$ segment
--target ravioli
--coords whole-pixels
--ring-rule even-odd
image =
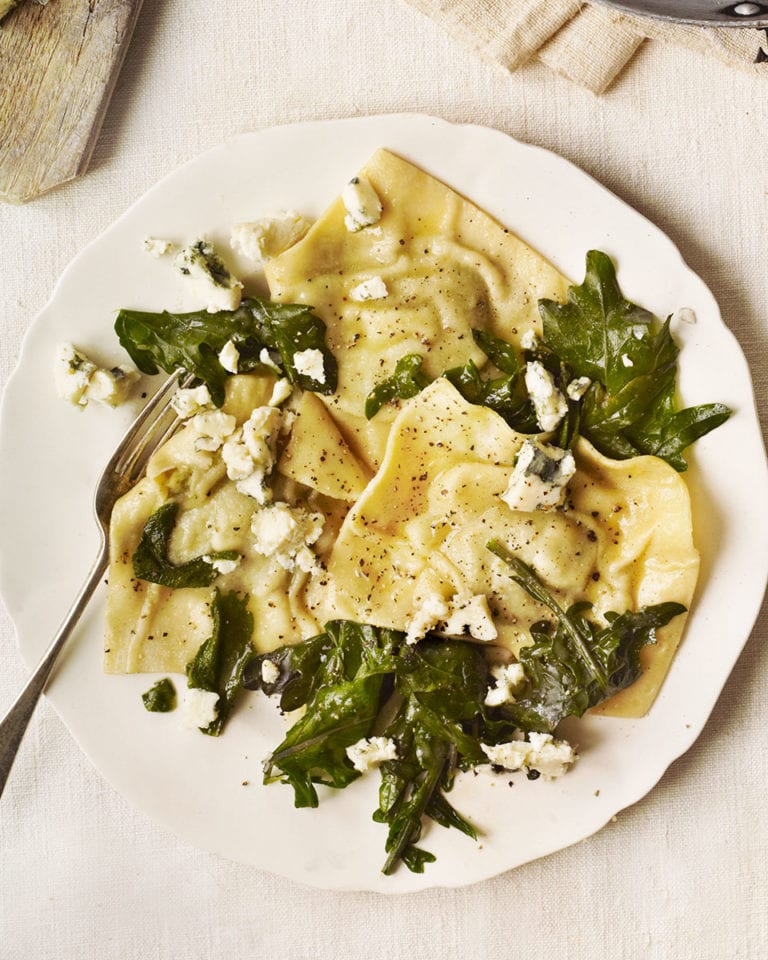
[[[381,461],[395,409],[387,406],[370,422],[363,414],[366,397],[402,356],[411,353],[423,354],[425,371],[431,378],[470,359],[482,368],[488,360],[472,339],[472,327],[487,330],[517,345],[525,331],[540,330],[537,302],[541,298],[564,300],[568,281],[543,257],[469,201],[423,171],[386,150],[379,150],[358,174],[372,185],[382,204],[382,217],[376,224],[352,233],[344,225],[345,207],[338,198],[301,241],[264,267],[273,300],[310,304],[327,325],[327,341],[339,364],[338,392],[323,399],[355,454],[374,471]],[[385,283],[386,297],[362,302],[352,299],[351,292],[361,284],[379,278]]]
[[[487,550],[486,543],[494,537],[532,566],[564,608],[578,600],[589,600],[597,615],[668,601],[690,604],[698,569],[698,557],[691,538],[690,506],[686,486],[674,470],[656,457],[643,457],[621,462],[608,460],[582,439],[576,449],[577,472],[570,484],[568,501],[563,509],[531,512],[510,509],[501,499],[524,439],[491,410],[467,403],[447,380],[441,378],[405,405],[394,423],[380,470],[345,519],[328,561],[329,599],[334,616],[406,630],[423,604],[436,595],[450,603],[462,603],[477,595],[486,595],[498,634],[497,643],[514,654],[529,641],[531,624],[552,615],[511,579],[509,568]],[[663,631],[657,644],[645,650],[647,671],[630,691],[603,705],[602,711],[641,716],[651,703],[681,635],[684,618],[678,617]]]
[[[112,521],[105,667],[109,672],[168,671],[181,673],[211,631],[210,588],[172,590],[134,578],[131,559],[147,518],[169,498],[181,506],[169,553],[173,563],[220,550],[234,550],[243,558],[235,571],[221,575],[214,585],[246,594],[255,625],[254,647],[261,653],[311,636],[336,617],[407,631],[424,605],[436,598],[458,608],[481,600],[492,621],[493,642],[513,656],[530,640],[530,625],[550,614],[512,580],[509,569],[485,545],[494,537],[530,564],[563,606],[586,599],[596,616],[671,601],[690,606],[698,570],[687,487],[679,475],[659,458],[610,461],[581,438],[574,449],[576,468],[563,507],[547,510],[514,510],[502,499],[524,438],[490,409],[467,403],[441,372],[472,360],[480,369],[489,363],[471,335],[477,327],[520,347],[525,334],[539,333],[538,299],[564,300],[569,281],[540,255],[451,188],[383,149],[360,172],[381,200],[381,219],[360,229],[347,230],[343,201],[337,199],[299,242],[264,266],[273,300],[309,304],[326,323],[328,344],[339,364],[338,390],[329,397],[295,390],[271,483],[273,499],[323,513],[323,535],[314,547],[321,564],[314,572],[289,571],[254,549],[251,518],[260,507],[228,478],[220,453],[196,450],[193,435],[186,426],[152,457],[146,478],[118,503]],[[655,699],[680,639],[685,617],[678,616],[642,652],[643,676],[595,710],[606,715],[642,717]],[[433,383],[415,398],[385,405],[370,422],[363,412],[368,394],[406,354],[419,354]],[[231,377],[223,409],[243,424],[255,407],[268,403],[276,378],[268,374]]]
[[[193,430],[186,425],[151,457],[145,478],[116,504],[111,521],[109,583],[104,664],[107,672],[183,672],[212,629],[210,611],[211,587],[172,589],[134,578],[132,559],[147,519],[165,502],[172,499],[180,504],[179,518],[170,543],[170,558],[175,564],[216,551],[234,550],[243,558],[234,572],[220,575],[214,585],[248,594],[248,603],[256,626],[253,645],[261,653],[303,639],[321,627],[305,596],[309,576],[300,570],[288,572],[272,557],[264,557],[255,550],[250,525],[256,501],[238,491],[234,482],[228,479],[220,453],[195,450]],[[367,476],[346,448],[339,452],[339,435],[323,411],[304,399],[291,414],[296,436],[313,436],[314,446],[305,445],[301,460],[286,458],[275,469],[272,483],[274,499],[302,505],[325,516],[324,532],[314,549],[320,559],[328,553],[349,505],[343,497]],[[224,410],[242,424],[254,408],[268,403],[276,379],[270,375],[239,375],[228,379]]]

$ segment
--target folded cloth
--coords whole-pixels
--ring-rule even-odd
[[[677,43],[717,57],[725,63],[768,76],[768,36],[765,31],[747,28],[712,28],[684,25],[650,18],[627,15],[606,6],[571,0],[411,0],[410,4],[445,27],[451,34],[469,46],[485,59],[508,71],[513,71],[534,57],[575,82],[599,94],[609,87],[646,39]]]

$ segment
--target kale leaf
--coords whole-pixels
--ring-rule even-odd
[[[606,254],[594,250],[587,253],[584,283],[569,287],[567,304],[542,299],[538,304],[543,323],[542,344],[577,377],[587,377],[593,382],[580,402],[578,431],[606,455],[620,460],[641,454],[656,454],[680,471],[687,467],[681,451],[726,420],[731,412],[724,404],[706,404],[678,411],[675,397],[678,348],[671,335],[669,319],[662,325],[645,309],[625,299],[619,287],[613,262]]]
[[[234,705],[243,688],[244,671],[249,663],[256,655],[251,645],[254,624],[252,616],[247,606],[247,597],[242,597],[234,592],[222,593],[216,588],[211,605],[213,627],[211,636],[202,643],[194,658],[187,666],[188,687],[218,693],[217,716],[207,727],[201,729],[208,735],[219,736]]]
[[[172,564],[168,558],[169,544],[179,510],[179,504],[169,500],[150,516],[145,525],[139,542],[132,558],[134,574],[137,578],[172,588],[197,587],[209,586],[218,574],[212,561],[238,559],[240,555],[234,551],[219,551],[195,558],[179,565]]]
[[[219,363],[218,354],[229,340],[235,340],[240,354],[239,372],[247,372],[259,366],[262,349],[272,351],[279,359],[274,361],[291,383],[318,393],[331,394],[336,390],[338,370],[335,358],[325,343],[326,324],[307,305],[281,304],[253,297],[245,299],[237,310],[212,312],[203,310],[180,314],[165,311],[158,313],[122,309],[117,315],[115,329],[121,343],[139,370],[150,375],[161,369],[169,373],[182,368],[208,386],[214,404],[220,407],[224,400],[224,384],[230,373]],[[323,383],[296,370],[295,354],[315,348],[322,353],[325,378]]]

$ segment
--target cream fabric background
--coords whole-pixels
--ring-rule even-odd
[[[768,51],[760,53],[762,34],[755,29],[702,28],[656,19],[627,15],[602,2],[586,3],[580,0],[471,0],[408,0],[413,6],[429,16],[485,59],[504,70],[512,71],[536,57],[560,74],[596,93],[605,91],[631,60],[647,38],[694,49],[755,76],[764,76],[763,63]]]
[[[765,611],[702,736],[650,795],[588,841],[474,888],[430,891],[406,899],[315,891],[217,859],[175,839],[132,809],[99,778],[46,702],[35,717],[0,805],[0,957],[4,960],[216,960],[264,957],[303,960],[508,957],[631,960],[763,960],[768,954],[768,825],[766,819],[768,692],[768,618]],[[220,0],[147,0],[88,176],[24,208],[0,207],[0,380],[8,379],[21,338],[69,260],[157,179],[182,161],[242,130],[302,119],[412,110],[498,127],[521,139],[555,150],[582,167],[665,229],[711,287],[752,364],[761,413],[768,413],[768,378],[764,362],[768,317],[768,105],[765,82],[692,51],[656,42],[646,43],[615,85],[599,99],[534,61],[510,76],[494,70],[402,0]],[[0,619],[0,709],[11,701],[24,676],[7,616]],[[749,483],[734,463],[734,482]]]

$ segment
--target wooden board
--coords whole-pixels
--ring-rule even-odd
[[[141,6],[141,0],[51,0],[44,6],[25,0],[5,17],[0,28],[0,199],[20,204],[76,177],[86,169]]]

